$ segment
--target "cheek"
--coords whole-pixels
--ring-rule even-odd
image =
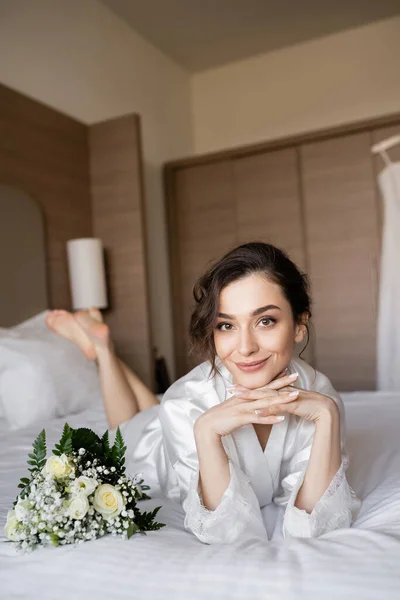
[[[292,351],[294,343],[294,330],[291,325],[283,324],[267,332],[263,332],[262,336],[260,336],[260,345],[266,349],[280,354]]]
[[[217,356],[222,360],[233,352],[235,348],[235,344],[234,335],[224,334],[220,332],[214,332],[214,343],[216,351]]]

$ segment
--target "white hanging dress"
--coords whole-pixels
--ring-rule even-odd
[[[377,347],[377,384],[378,390],[391,391],[400,391],[400,162],[395,163],[389,163],[379,176],[379,184],[384,202],[384,217],[380,271],[379,305],[378,316]]]

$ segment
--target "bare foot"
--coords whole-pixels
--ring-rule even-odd
[[[103,318],[101,313],[99,309],[95,307],[91,307],[88,311],[90,316],[95,320],[101,323],[103,323]]]
[[[95,308],[92,308],[87,311],[79,311],[74,314],[74,318],[79,326],[81,327],[85,334],[94,346],[96,353],[100,350],[104,349],[110,346],[109,331],[109,327],[105,324],[103,322],[102,316],[99,310]]]
[[[46,318],[46,325],[54,332],[71,341],[77,345],[85,355],[87,358],[92,360],[96,359],[96,352],[94,344],[84,330],[75,319],[73,314],[64,310],[54,310],[49,312]]]

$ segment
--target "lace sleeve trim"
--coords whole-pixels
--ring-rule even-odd
[[[359,511],[360,503],[347,481],[345,473],[348,460],[344,460],[328,487],[315,506],[311,514],[294,506],[299,491],[305,476],[305,471],[301,472],[288,501],[284,519],[284,534],[293,537],[316,537],[339,528],[349,527]]]
[[[198,472],[193,473],[191,480],[188,494],[183,504],[185,512],[185,527],[205,543],[229,543],[238,539],[242,534],[248,523],[254,516],[254,509],[251,501],[248,497],[250,483],[241,470],[235,468],[231,460],[229,462],[231,479],[228,487],[223,495],[219,506],[213,511],[208,510],[203,504],[198,488]]]

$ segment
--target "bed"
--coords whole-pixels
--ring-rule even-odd
[[[343,395],[347,412],[348,446],[351,462],[349,478],[357,493],[363,500],[361,512],[351,529],[337,530],[318,539],[304,540],[275,539],[267,545],[256,543],[246,546],[205,546],[183,529],[183,516],[179,506],[165,501],[155,488],[151,500],[145,501],[144,506],[153,507],[162,504],[160,518],[167,526],[160,531],[122,541],[109,537],[75,547],[52,549],[39,549],[30,554],[20,554],[4,537],[0,538],[0,559],[2,598],[68,599],[72,597],[123,600],[130,598],[219,599],[274,599],[297,600],[351,598],[398,600],[400,592],[400,447],[398,439],[398,424],[400,420],[400,397],[390,393],[357,392]],[[25,460],[39,426],[9,432],[0,420],[0,526],[4,525],[7,512],[15,496],[18,480],[25,472]],[[107,426],[101,403],[83,412],[69,416],[68,421],[73,426],[89,426],[100,432]],[[50,445],[60,434],[65,417],[40,424],[46,427]]]
[[[332,599],[397,600],[400,596],[400,450],[398,430],[400,419],[400,394],[356,392],[343,395],[347,412],[348,448],[350,459],[349,480],[363,502],[360,514],[351,529],[344,529],[310,540],[274,538],[268,544],[204,545],[183,529],[183,513],[179,506],[166,501],[156,488],[152,489],[152,499],[143,502],[145,510],[162,504],[159,519],[167,525],[160,531],[134,536],[127,542],[108,537],[74,547],[66,546],[55,549],[39,549],[29,554],[22,554],[4,537],[3,530],[7,513],[16,497],[18,480],[26,474],[26,460],[33,440],[41,428],[46,427],[49,448],[59,439],[65,420],[73,427],[87,426],[102,434],[106,425],[95,366],[88,363],[74,346],[46,330],[43,312],[16,329],[1,329],[33,315],[34,311],[47,308],[42,287],[35,306],[17,306],[11,300],[3,304],[0,325],[0,543],[1,598],[14,599],[68,600],[75,598],[126,600],[131,598],[209,599],[293,600]],[[266,519],[269,525],[282,516],[277,507],[267,507]],[[41,393],[27,383],[33,375]],[[44,257],[40,244],[36,244],[38,257]],[[11,278],[17,270],[11,268],[8,273]],[[55,366],[49,369],[51,359]]]

